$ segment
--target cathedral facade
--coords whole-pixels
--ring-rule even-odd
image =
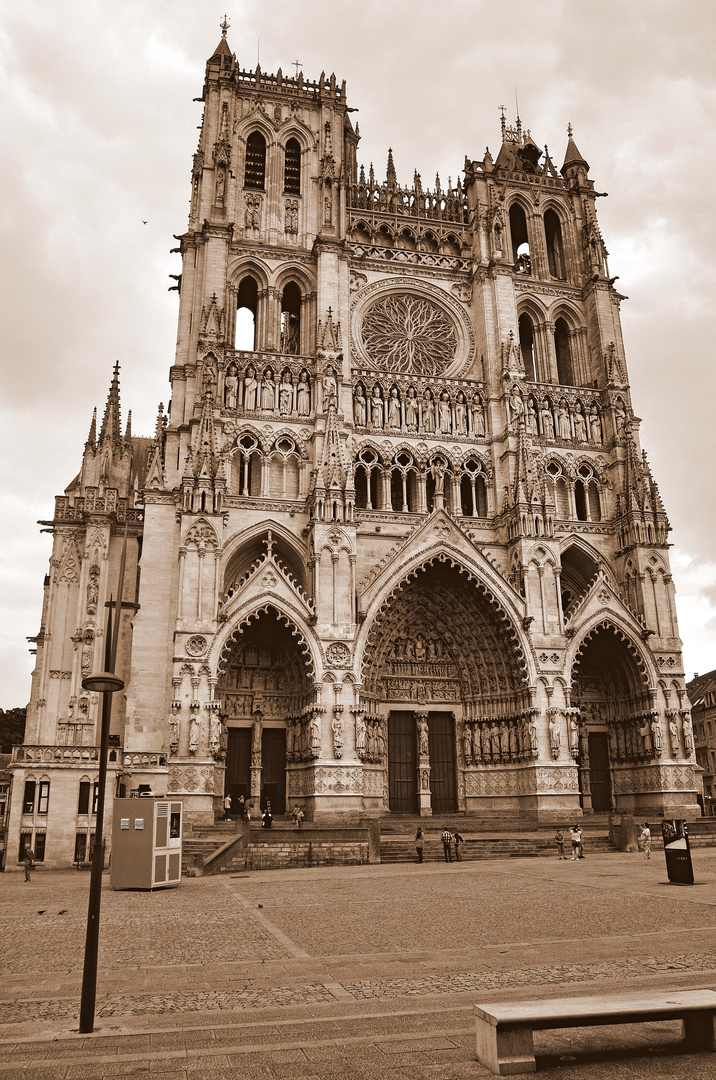
[[[668,553],[668,520],[644,454],[631,401],[616,292],[597,218],[595,186],[570,131],[561,168],[523,130],[503,119],[499,153],[466,162],[457,182],[400,185],[390,151],[385,180],[357,165],[359,130],[351,121],[344,83],[243,70],[228,46],[226,29],[206,68],[201,135],[192,165],[189,225],[177,243],[182,260],[177,341],[168,412],[160,406],[154,438],[139,438],[120,426],[119,373],[115,371],[102,421],[93,420],[79,473],[55,504],[53,541],[24,746],[15,749],[10,852],[28,840],[50,866],[85,859],[92,842],[98,769],[99,701],[81,688],[83,676],[103,667],[106,610],[121,620],[117,671],[126,685],[113,704],[107,797],[142,790],[181,796],[190,819],[211,822],[227,792],[283,812],[299,803],[316,822],[392,814],[465,812],[486,819],[560,821],[604,810],[684,816],[697,814],[693,743]],[[123,548],[127,562],[121,605],[115,603]]]

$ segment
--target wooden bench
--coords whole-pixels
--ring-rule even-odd
[[[610,1025],[681,1019],[687,1050],[716,1050],[716,992],[708,989],[607,996],[596,996],[476,1005],[477,1043],[477,1059],[497,1075],[509,1075],[536,1071],[533,1042],[533,1030],[601,1025]]]

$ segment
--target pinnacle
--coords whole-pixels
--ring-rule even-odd
[[[568,126],[568,142],[561,171],[564,174],[565,169],[569,166],[580,164],[584,165],[588,171],[589,166],[587,162],[583,157],[577,147],[572,134],[572,127],[570,123]]]
[[[100,441],[108,438],[117,443],[121,439],[120,416],[119,373],[119,362],[117,361],[114,366],[113,375],[109,391],[100,433]]]

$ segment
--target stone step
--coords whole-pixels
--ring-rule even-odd
[[[465,839],[460,849],[464,861],[481,859],[516,857],[556,857],[556,849],[553,841],[536,837],[514,838],[478,838],[466,836],[461,832]],[[391,839],[381,839],[380,853],[381,863],[414,862],[417,856],[413,840]],[[438,861],[444,859],[443,847],[439,837],[426,837],[424,847],[424,861]],[[606,836],[585,839],[585,855],[615,851]],[[570,847],[566,842],[564,852],[569,853]]]

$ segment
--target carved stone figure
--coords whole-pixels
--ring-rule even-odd
[[[244,382],[244,409],[248,411],[255,411],[257,407],[257,402],[258,382],[255,370],[253,366],[249,366],[246,371]]]
[[[509,405],[512,422],[517,426],[524,422],[525,406],[518,388],[514,387],[511,395],[509,399]]]
[[[275,404],[275,385],[272,370],[268,368],[264,374],[261,392],[261,409],[267,411],[273,411]]]
[[[376,757],[378,761],[382,761],[385,755],[386,746],[385,745],[385,729],[382,721],[378,721],[375,726],[376,750]]]
[[[575,716],[571,715],[569,722],[569,737],[570,751],[575,757],[579,752],[580,735],[579,726]]]
[[[362,385],[358,384],[355,389],[354,394],[354,422],[356,426],[365,426],[366,422],[366,400]]]
[[[293,388],[289,374],[287,373],[283,375],[279,390],[279,411],[282,416],[290,416],[292,409]]]
[[[225,406],[230,409],[236,409],[237,405],[238,385],[237,369],[235,364],[231,362],[228,367],[225,375],[224,384],[224,394]]]
[[[314,756],[318,756],[320,752],[320,727],[318,714],[314,713],[311,717],[310,725],[311,731],[311,751]]]
[[[459,391],[456,398],[455,411],[455,424],[456,434],[463,435],[467,435],[467,413],[464,395],[462,391]]]
[[[694,747],[693,738],[693,728],[690,715],[688,712],[684,714],[682,725],[682,734],[686,756],[689,756],[692,752]]]
[[[669,719],[669,729],[672,752],[672,757],[677,758],[679,754],[679,741],[677,724],[674,716],[672,715]]]
[[[178,747],[180,735],[180,726],[181,724],[180,717],[173,712],[168,719],[170,738],[170,751],[175,754]]]
[[[585,418],[582,409],[581,403],[577,403],[574,414],[574,421],[575,437],[576,441],[581,442],[587,441],[587,434]]]
[[[222,723],[220,717],[214,713],[211,717],[210,724],[209,747],[213,756],[217,757],[219,753],[221,745],[221,741]]]
[[[410,386],[405,403],[405,418],[406,424],[409,430],[416,430],[418,419],[418,404],[416,392],[414,388]]]
[[[394,386],[391,390],[388,407],[388,423],[391,428],[401,428],[401,412],[400,401],[397,388]]]
[[[285,323],[284,328],[281,333],[281,352],[290,355],[296,355],[299,351],[299,321],[296,313],[288,313]]]
[[[435,407],[431,391],[427,388],[424,392],[424,402],[422,411],[423,421],[423,428],[426,433],[435,433]]]
[[[444,390],[440,396],[438,407],[440,433],[448,433],[451,431],[451,410],[448,392]]]
[[[373,395],[371,401],[371,422],[374,429],[383,429],[383,411],[384,407],[379,388],[376,386],[373,391]]]
[[[596,405],[592,405],[590,412],[589,420],[591,437],[592,443],[601,444],[603,440],[603,432],[601,419]]]
[[[571,437],[571,433],[568,408],[564,399],[562,399],[559,404],[556,411],[557,423],[557,437],[568,441]]]
[[[471,403],[471,418],[473,434],[477,436],[485,436],[485,422],[483,404],[478,394],[475,394]]]
[[[216,181],[216,188],[215,201],[218,202],[223,201],[225,190],[225,174],[223,169],[220,169],[217,174]]]
[[[434,480],[434,495],[440,495],[444,494],[444,481],[446,470],[445,460],[437,456],[430,467],[430,473]]]
[[[195,754],[198,748],[199,743],[201,722],[198,715],[193,715],[190,722],[189,743],[189,750],[190,754]]]
[[[466,766],[472,763],[473,753],[473,734],[471,726],[466,721],[463,726],[463,752]]]
[[[538,426],[536,405],[534,400],[531,396],[528,400],[525,418],[526,426],[527,431],[531,434],[536,435],[538,434]]]
[[[332,407],[337,407],[337,383],[335,373],[333,368],[329,366],[324,373],[322,382],[323,394],[323,410],[327,411]]]
[[[361,714],[357,712],[355,723],[355,743],[357,756],[362,759],[366,751],[366,726]]]
[[[343,721],[341,715],[337,713],[333,716],[332,724],[334,757],[339,760],[342,756],[343,732]]]
[[[310,388],[307,370],[302,369],[297,387],[297,411],[299,416],[308,416],[310,413]]]
[[[420,758],[425,759],[429,758],[429,742],[427,717],[423,714],[418,714],[417,724],[418,730],[418,752]]]
[[[558,758],[560,750],[561,738],[558,720],[556,715],[551,715],[548,726],[549,730],[550,744],[553,758]]]
[[[540,416],[542,435],[547,438],[554,439],[554,421],[549,401],[545,398],[540,411]]]
[[[87,588],[87,610],[88,614],[95,614],[97,609],[98,597],[98,585],[100,573],[100,567],[95,563],[90,567],[89,574],[89,578]]]
[[[657,755],[660,755],[662,751],[662,736],[661,727],[658,718],[654,717],[651,721],[651,732],[654,751],[655,751]]]

